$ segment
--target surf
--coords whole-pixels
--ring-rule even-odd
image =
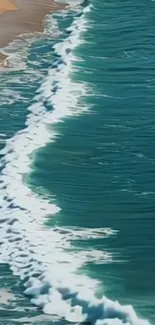
[[[102,238],[113,235],[115,231],[104,228],[89,229],[85,228],[62,228],[56,227],[49,229],[43,225],[45,216],[50,215],[55,217],[60,210],[56,203],[51,203],[48,198],[43,198],[32,191],[23,181],[23,175],[30,173],[32,153],[39,148],[44,147],[48,143],[56,140],[58,135],[55,127],[50,131],[48,125],[53,126],[64,122],[67,118],[81,114],[90,108],[79,105],[79,98],[87,95],[90,91],[89,87],[81,82],[74,82],[70,76],[73,67],[72,62],[77,59],[73,53],[75,48],[82,42],[81,34],[87,27],[86,16],[92,6],[86,3],[75,8],[76,15],[71,26],[67,30],[68,36],[62,41],[54,45],[55,60],[51,69],[34,96],[33,104],[28,107],[28,114],[24,129],[18,132],[10,139],[6,141],[6,146],[0,152],[2,156],[1,162],[0,189],[1,204],[0,233],[1,240],[0,261],[9,264],[13,273],[19,276],[24,283],[25,289],[24,294],[29,296],[33,304],[39,307],[46,314],[55,315],[70,322],[80,322],[89,321],[96,325],[149,324],[149,322],[138,318],[132,306],[124,306],[111,300],[104,296],[99,299],[95,298],[95,292],[98,281],[92,279],[85,275],[76,273],[78,269],[89,260],[99,262],[102,258],[103,262],[111,258],[106,252],[90,251],[82,258],[81,254],[75,254],[70,248],[72,244],[72,239],[97,238]],[[51,111],[45,109],[47,105],[52,107]]]

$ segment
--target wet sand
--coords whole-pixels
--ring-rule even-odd
[[[7,66],[7,60],[4,59],[6,58],[1,52],[3,47],[16,38],[20,34],[36,32],[43,32],[43,22],[45,15],[50,12],[65,9],[65,5],[54,2],[54,0],[0,0],[0,66]]]

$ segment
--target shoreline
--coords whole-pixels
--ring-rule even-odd
[[[45,17],[48,13],[66,9],[69,5],[57,3],[53,0],[11,0],[0,0],[0,68],[9,67],[9,63],[8,56],[3,53],[4,47],[17,38],[22,34],[26,34],[36,32],[43,32],[43,21]]]

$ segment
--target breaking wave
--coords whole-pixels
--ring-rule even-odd
[[[95,297],[95,290],[97,281],[76,272],[83,264],[89,261],[95,263],[111,261],[112,257],[106,252],[86,250],[81,253],[72,249],[72,240],[103,238],[115,234],[114,230],[101,228],[92,229],[82,228],[65,228],[55,227],[51,229],[45,227],[43,223],[45,215],[54,215],[61,209],[56,205],[32,192],[23,182],[23,175],[30,172],[30,155],[37,149],[44,146],[50,141],[55,141],[57,134],[55,130],[49,131],[48,126],[63,122],[66,117],[82,113],[88,108],[79,104],[79,98],[90,92],[87,86],[79,82],[73,82],[70,75],[72,68],[72,62],[77,59],[72,50],[82,42],[80,33],[87,29],[86,13],[92,8],[88,5],[82,9],[81,14],[76,17],[71,26],[67,29],[68,37],[63,41],[54,46],[56,59],[47,76],[35,95],[33,104],[28,108],[29,114],[26,121],[25,128],[6,142],[6,146],[1,152],[2,157],[1,161],[0,190],[0,241],[1,245],[0,260],[9,264],[12,271],[24,281],[26,295],[30,296],[32,303],[41,308],[44,313],[61,317],[70,322],[78,322],[89,321],[96,325],[148,324],[147,321],[139,319],[132,306],[123,306],[103,296],[100,300]],[[47,104],[52,107],[52,112],[46,109]]]

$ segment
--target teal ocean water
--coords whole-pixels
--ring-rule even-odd
[[[155,2],[151,1],[92,0],[84,3],[71,2],[70,10],[45,17],[45,35],[38,38],[29,36],[13,43],[5,51],[9,52],[13,68],[0,72],[1,83],[0,104],[0,238],[0,325],[35,324],[72,324],[87,323],[97,325],[146,325],[155,323],[155,282],[154,278],[155,262],[154,256],[155,246],[155,156],[154,147],[155,127],[154,123],[155,83],[154,69],[155,61],[154,35],[155,31]]]

